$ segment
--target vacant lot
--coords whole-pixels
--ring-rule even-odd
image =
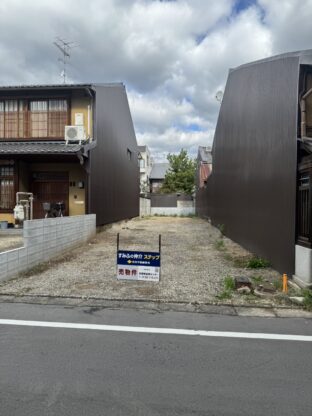
[[[13,249],[19,247],[23,246],[23,240],[22,235],[11,235],[0,233],[0,252],[1,252]]]
[[[228,239],[222,237],[220,231],[204,220],[195,218],[159,217],[143,218],[117,224],[97,234],[94,240],[53,262],[39,266],[29,273],[2,284],[0,288],[0,293],[5,294],[93,297],[109,299],[142,299],[181,302],[210,302],[216,300],[216,295],[222,293],[225,276],[259,276],[263,279],[278,279],[278,274],[271,269],[251,270],[245,269],[240,261],[250,254]],[[120,249],[130,249],[152,251],[158,251],[158,235],[162,234],[162,258],[161,279],[160,283],[116,281],[116,235],[120,232]]]

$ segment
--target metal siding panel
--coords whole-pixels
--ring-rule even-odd
[[[96,86],[95,111],[95,136],[97,140],[97,147],[91,151],[90,198],[90,213],[97,213],[97,225],[110,223],[124,219],[131,218],[139,215],[139,171],[137,159],[137,144],[129,107],[125,89],[121,84],[113,86]],[[128,161],[127,152],[128,147],[132,153],[132,159]]]
[[[224,224],[227,235],[248,249],[268,259],[277,270],[291,274],[294,273],[295,240],[296,178],[297,152],[297,122],[299,57],[288,57],[244,66],[230,72],[221,107],[215,135],[213,153],[213,171],[207,182],[207,189],[201,190],[197,193],[197,211],[200,216],[210,216],[214,224]]]
[[[176,194],[151,194],[151,207],[177,207],[177,199],[178,199]]]

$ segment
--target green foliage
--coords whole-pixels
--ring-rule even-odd
[[[247,268],[256,269],[261,268],[265,268],[270,266],[270,263],[266,260],[256,256],[254,256],[248,260],[246,266]]]
[[[234,279],[230,276],[226,276],[224,279],[224,288],[227,290],[231,290],[232,292],[235,288],[235,283]]]
[[[264,278],[260,275],[256,276],[253,276],[252,279],[254,282],[254,283],[259,284],[264,282]]]
[[[308,310],[312,311],[312,290],[306,289],[305,288],[302,292],[302,294],[304,298],[303,305],[304,303],[304,308]]]
[[[160,190],[164,193],[168,193],[179,192],[187,194],[192,194],[194,191],[195,181],[196,161],[188,157],[186,150],[182,149],[178,155],[170,154],[167,156],[170,166],[165,176],[163,184]]]
[[[232,297],[232,294],[235,288],[235,284],[234,279],[230,276],[226,276],[224,279],[224,287],[223,291],[219,293],[216,297],[221,300],[226,299],[228,299]]]
[[[225,225],[223,224],[218,224],[217,227],[219,230],[222,236],[224,236],[225,230]]]
[[[226,299],[230,299],[232,296],[232,291],[224,290],[216,296],[217,298],[221,300]]]
[[[219,240],[217,240],[214,244],[215,248],[220,251],[226,250],[225,249],[224,241],[221,239]]]
[[[274,287],[277,291],[281,291],[283,286],[283,283],[281,278],[279,279],[277,279],[272,282]]]

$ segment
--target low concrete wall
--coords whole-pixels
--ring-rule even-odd
[[[151,215],[151,200],[148,198],[144,198],[140,197],[140,216],[147,216]]]
[[[179,207],[159,207],[151,208],[151,215],[161,215],[176,216],[180,216],[195,215],[195,207],[181,207],[177,206]]]
[[[42,262],[47,261],[86,241],[96,234],[96,214],[86,215],[57,218],[52,218],[28,221],[25,221],[23,230],[24,246],[19,248],[0,253],[0,281],[8,280],[18,274],[32,268]]]

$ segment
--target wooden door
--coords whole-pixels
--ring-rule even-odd
[[[32,191],[34,195],[33,214],[34,219],[44,218],[45,214],[42,203],[46,202],[54,203],[59,202],[64,202],[65,206],[65,215],[69,215],[69,191],[68,172],[36,172],[32,174]]]

